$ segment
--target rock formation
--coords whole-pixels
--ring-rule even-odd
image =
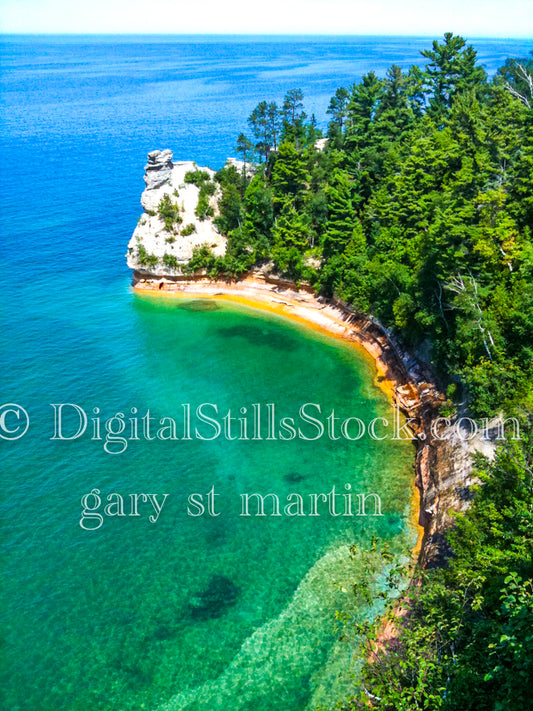
[[[183,266],[192,258],[194,249],[206,245],[217,256],[223,256],[226,248],[226,238],[218,232],[213,220],[217,213],[217,204],[220,194],[218,185],[209,200],[210,215],[199,217],[196,213],[200,191],[196,184],[185,181],[186,173],[198,170],[207,173],[211,181],[215,172],[208,168],[199,168],[193,161],[173,162],[173,153],[169,149],[149,152],[144,178],[146,187],[140,199],[144,211],[128,245],[127,263],[134,271],[134,282],[143,279],[160,279],[175,280],[183,278]]]
[[[172,161],[173,153],[168,149],[161,151],[153,151],[148,154],[148,162],[145,168],[145,173],[144,180],[147,190],[157,189],[169,181],[173,167]]]

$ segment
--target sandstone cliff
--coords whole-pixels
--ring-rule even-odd
[[[226,247],[226,238],[218,233],[213,219],[216,215],[219,190],[215,183],[211,187],[213,193],[205,198],[206,211],[198,212],[200,189],[197,184],[184,181],[188,172],[200,171],[213,179],[214,171],[208,168],[201,168],[191,161],[173,162],[171,150],[149,152],[144,179],[146,187],[141,197],[141,203],[144,211],[128,244],[127,265],[134,270],[137,278],[175,278],[183,275],[182,267],[192,258],[194,248],[207,245],[216,256],[224,255]]]

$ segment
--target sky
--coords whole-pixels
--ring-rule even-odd
[[[345,34],[408,35],[438,37],[448,30],[469,38],[480,37],[533,38],[533,0],[151,0],[0,0],[0,33],[153,33],[186,34],[190,33],[227,34]]]

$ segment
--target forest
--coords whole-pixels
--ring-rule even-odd
[[[491,79],[479,64],[475,49],[450,32],[423,52],[425,68],[392,66],[382,79],[371,72],[351,86],[338,88],[329,105],[330,122],[325,136],[305,111],[302,91],[290,90],[281,105],[264,100],[250,114],[247,131],[237,136],[236,147],[244,163],[242,170],[228,164],[214,176],[221,189],[216,226],[228,239],[226,256],[215,258],[206,247],[197,250],[188,266],[190,274],[203,268],[212,278],[239,278],[253,267],[267,265],[296,284],[310,283],[320,295],[340,297],[360,313],[374,316],[414,353],[429,360],[447,396],[447,414],[468,412],[475,417],[516,416],[522,424],[520,441],[504,442],[492,463],[480,457],[476,463],[479,482],[469,511],[459,516],[449,536],[452,554],[444,568],[417,572],[421,585],[413,585],[407,595],[409,612],[402,622],[395,646],[378,649],[371,643],[375,631],[363,625],[355,630],[362,645],[368,644],[368,660],[351,696],[338,708],[505,710],[531,708],[533,689],[533,440],[531,424],[533,398],[533,58],[510,58]],[[208,176],[196,176],[204,195],[214,194]]]

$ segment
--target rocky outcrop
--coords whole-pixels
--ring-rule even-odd
[[[240,173],[245,172],[248,177],[254,176],[257,170],[257,166],[253,163],[249,162],[245,162],[241,160],[236,159],[232,157],[228,157],[226,161],[226,166],[232,166]]]
[[[218,186],[208,200],[209,215],[200,216],[196,213],[200,192],[198,185],[185,181],[186,172],[203,171],[212,180],[215,172],[208,168],[201,168],[191,161],[174,162],[172,152],[168,150],[149,152],[144,178],[146,187],[140,199],[144,211],[128,245],[127,260],[128,266],[134,270],[134,281],[141,278],[154,279],[183,279],[183,267],[192,258],[194,248],[206,246],[217,256],[223,256],[226,248],[226,238],[217,231],[214,220],[218,210],[217,205],[220,194]]]
[[[170,180],[173,165],[172,161],[173,155],[169,148],[162,151],[157,150],[153,151],[148,154],[148,162],[145,169],[144,181],[146,185],[146,190],[153,190],[159,188]]]

